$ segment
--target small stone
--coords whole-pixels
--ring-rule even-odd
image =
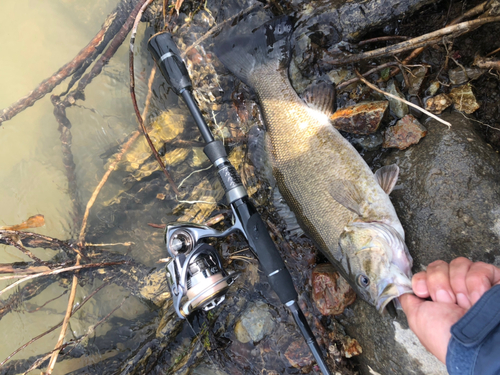
[[[410,71],[412,72],[408,75],[409,86],[408,90],[408,94],[410,95],[417,96],[420,91],[421,86],[426,75],[428,70],[428,66],[420,66]]]
[[[452,89],[449,95],[452,99],[454,104],[455,109],[466,114],[470,114],[476,111],[480,107],[476,100],[476,99],[472,91],[472,87],[468,82],[468,84]]]
[[[377,133],[365,135],[360,137],[355,138],[352,140],[362,146],[364,150],[370,151],[374,151],[378,149],[382,145],[383,141],[383,136],[379,133],[377,131]]]
[[[322,315],[337,315],[342,313],[346,307],[354,302],[357,296],[348,283],[335,270],[331,264],[321,264],[316,266],[312,274],[313,300]]]
[[[430,96],[434,96],[436,94],[440,87],[440,83],[437,81],[435,81],[431,83],[426,91],[426,95]]]
[[[388,96],[386,96],[389,102],[390,108],[393,114],[398,118],[402,118],[408,113],[409,109],[407,104],[401,101]],[[405,99],[404,95],[400,92],[395,84],[393,79],[388,83],[386,91],[394,95],[401,98],[401,99]]]
[[[436,96],[429,98],[426,102],[426,110],[427,110],[435,114],[440,114],[454,102],[452,100],[448,95],[444,94],[440,94]]]
[[[467,82],[467,81],[477,79],[487,70],[483,69],[466,67],[468,68],[457,67],[457,68],[449,70],[448,73],[450,81],[453,85],[460,85]]]
[[[296,368],[302,368],[307,367],[312,365],[313,360],[313,356],[305,342],[303,340],[299,340],[291,343],[285,352],[285,356],[291,365]]]
[[[382,120],[385,114],[389,103],[386,101],[374,101],[376,102],[362,103],[337,110],[330,118],[331,121],[334,127],[340,130],[351,133],[360,134],[367,134],[375,132],[379,127]]]
[[[344,355],[346,358],[350,358],[354,356],[358,355],[362,353],[362,349],[360,345],[357,341],[358,340],[348,337],[347,336],[343,342],[342,341]]]
[[[275,326],[275,322],[269,310],[269,306],[261,301],[250,304],[237,321],[235,328],[235,333],[238,340],[243,343],[249,342],[250,340],[256,343],[262,340],[265,336],[271,334]]]
[[[384,140],[382,147],[387,148],[396,148],[403,150],[413,144],[417,144],[427,133],[426,128],[416,119],[412,115],[408,115],[398,121],[396,125],[389,128],[385,131]]]

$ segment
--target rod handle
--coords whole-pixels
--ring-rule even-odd
[[[192,83],[186,67],[181,57],[181,54],[177,46],[173,40],[172,35],[168,33],[160,33],[151,37],[148,43],[148,49],[151,53],[162,74],[177,95],[180,95],[186,88],[190,89],[192,87]]]

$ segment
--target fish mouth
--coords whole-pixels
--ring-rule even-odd
[[[412,285],[389,283],[383,290],[380,294],[376,302],[376,307],[380,314],[384,313],[387,306],[390,302],[402,295],[408,293],[413,293],[411,286]]]

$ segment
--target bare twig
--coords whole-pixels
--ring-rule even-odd
[[[369,87],[374,90],[384,95],[400,101],[405,103],[406,104],[415,108],[425,114],[448,126],[449,128],[452,125],[448,122],[443,120],[437,116],[412,103],[392,94],[391,94],[380,89],[368,81],[363,77],[361,75],[356,69],[355,72],[359,79]]]
[[[362,74],[363,77],[366,77],[380,70],[382,70],[388,67],[394,66],[398,66],[400,64],[397,62],[389,62],[384,64],[383,64],[376,67]],[[358,77],[348,80],[343,82],[336,86],[336,89],[340,91],[341,90],[350,85],[360,80],[359,79]]]
[[[123,146],[120,152],[116,157],[114,162],[110,164],[110,165],[96,188],[93,193],[87,204],[83,219],[79,237],[79,244],[83,244],[86,232],[87,222],[90,210],[102,188],[106,182],[109,176],[114,170],[128,149],[138,137],[140,133],[136,131]]]
[[[57,359],[59,352],[58,348],[63,344],[70,318],[72,314],[74,302],[76,294],[76,290],[78,285],[78,277],[74,273],[73,277],[71,290],[70,295],[68,300],[67,309],[64,317],[60,334],[54,350],[52,354],[45,374],[51,375]],[[76,261],[76,266],[78,266],[81,258],[78,254]]]
[[[469,10],[459,17],[451,21],[447,26],[451,26],[457,24],[465,19],[473,17],[486,11],[489,7],[491,3],[491,0],[488,0]],[[403,65],[406,65],[422,53],[425,49],[424,47],[420,47],[415,49],[412,53],[403,60]],[[399,72],[399,68],[395,68],[391,73],[391,77],[395,76]]]
[[[489,69],[494,69],[500,71],[500,60],[496,60],[491,58],[486,58],[478,56],[474,59],[474,61],[473,65],[474,65],[480,68]]]
[[[26,255],[33,260],[38,264],[43,265],[47,265],[46,262],[43,261],[37,257],[30,251],[23,246],[21,242],[22,241],[14,241],[10,239],[8,241],[10,244],[18,249]]]
[[[42,98],[51,91],[65,79],[77,71],[84,65],[88,66],[93,60],[106,46],[118,30],[124,18],[128,17],[132,9],[133,5],[137,0],[131,1],[122,1],[112,13],[108,16],[101,29],[91,41],[69,62],[62,67],[50,77],[45,80],[36,88],[26,96],[20,99],[9,107],[0,111],[0,125],[5,121],[9,120],[28,107],[32,106],[36,101]]]
[[[391,35],[393,36],[385,36],[373,38],[361,41],[358,44],[358,46],[362,46],[371,43],[375,43],[383,41],[398,40],[407,40],[410,38],[405,36]]]
[[[115,265],[128,264],[128,261],[120,261],[116,262],[105,262],[101,263],[89,264],[67,267],[43,272],[32,275],[27,276],[8,286],[0,291],[0,295],[4,294],[7,291],[26,281],[40,277],[50,275],[54,275],[65,272],[89,268],[97,268],[111,266]],[[13,276],[4,277],[0,278],[0,280],[7,279],[16,278]]]
[[[58,296],[51,299],[47,301],[42,305],[32,310],[26,310],[27,313],[33,313],[38,311],[50,303],[58,299],[64,295],[67,294],[68,290],[65,290],[63,293]]]
[[[73,252],[74,250],[74,246],[68,242],[64,241],[51,237],[36,233],[30,232],[17,231],[9,230],[0,230],[0,244],[5,244],[10,245],[10,241],[22,241],[23,246],[33,248],[43,248],[57,250],[63,250]]]
[[[498,48],[494,50],[486,55],[488,57],[499,52],[500,52],[500,48]]]
[[[436,31],[390,46],[363,53],[344,57],[326,63],[334,65],[341,65],[356,62],[367,59],[396,54],[407,50],[426,45],[439,43],[440,37],[452,34],[462,34],[470,31],[484,24],[500,21],[500,16],[495,16],[469,21],[446,27]]]

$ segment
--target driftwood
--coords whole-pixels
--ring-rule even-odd
[[[384,56],[392,55],[413,49],[439,43],[441,37],[449,35],[460,35],[473,30],[480,26],[488,23],[500,21],[500,16],[496,16],[494,17],[487,17],[461,23],[443,28],[439,30],[390,46],[354,55],[339,58],[331,61],[327,61],[326,64],[337,65],[344,65],[372,58],[378,58]]]

